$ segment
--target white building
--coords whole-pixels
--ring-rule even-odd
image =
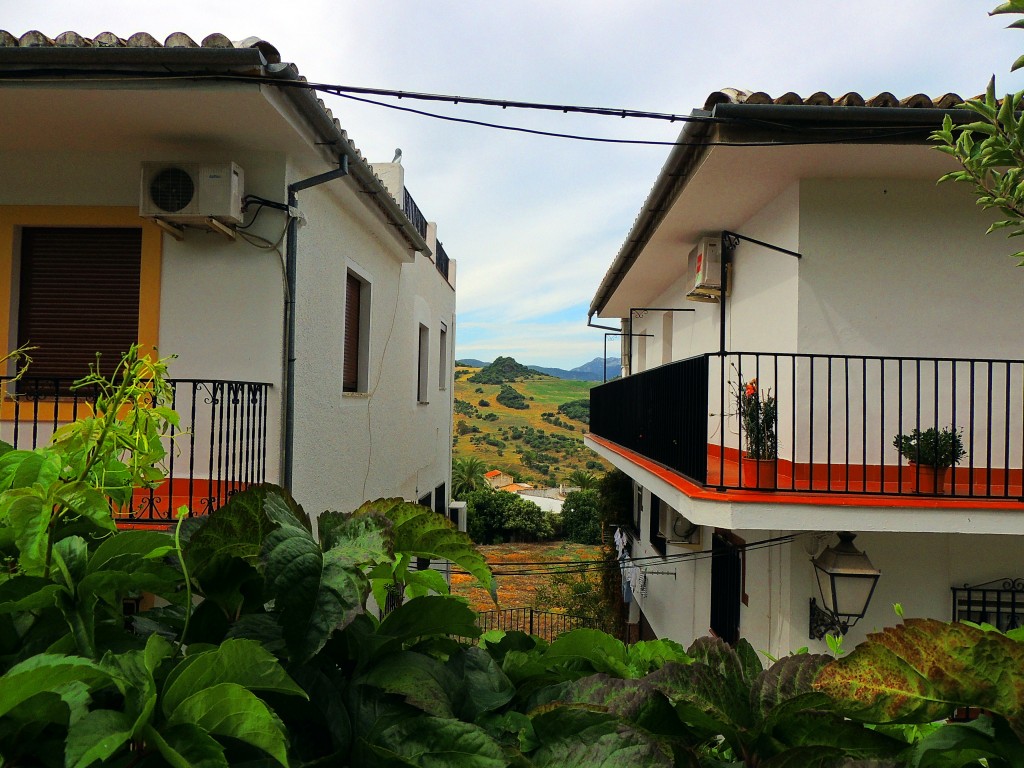
[[[233,42],[214,34],[197,44],[181,33],[161,43],[142,33],[123,40],[107,33],[89,40],[69,31],[53,41],[36,32],[17,38],[0,30],[0,329],[10,348],[26,340],[38,346],[33,374],[49,377],[38,389],[22,383],[17,404],[3,404],[4,437],[24,444],[47,435],[53,423],[73,416],[67,388],[51,382],[80,376],[97,349],[108,363],[131,341],[178,357],[170,365],[186,435],[178,438],[170,484],[138,502],[135,517],[160,521],[182,502],[201,512],[252,482],[266,480],[286,484],[310,512],[353,509],[367,499],[390,495],[425,501],[444,513],[448,508],[455,322],[454,266],[406,189],[400,165],[370,166],[303,77],[264,40]]]
[[[636,494],[630,557],[647,571],[633,608],[642,636],[667,636],[686,642],[712,631],[732,641],[740,635],[774,656],[808,645],[811,597],[822,603],[810,558],[846,530],[882,573],[865,616],[849,630],[848,643],[897,620],[891,605],[901,602],[907,616],[984,618],[1005,628],[1024,617],[1019,564],[1024,523],[1021,476],[1024,435],[1024,364],[1018,324],[1024,272],[1014,266],[1005,238],[983,235],[991,220],[962,186],[935,182],[956,165],[926,141],[946,113],[966,121],[955,94],[939,99],[847,96],[835,101],[822,92],[807,99],[730,91],[713,94],[686,127],[591,304],[591,316],[621,321],[624,378],[592,390],[592,430],[585,443],[634,479]],[[743,452],[735,393],[757,377],[759,394],[776,397],[778,464],[762,488],[743,489],[738,461]],[[895,437],[917,428],[961,430],[967,455],[936,495],[892,444]],[[725,306],[719,301],[721,269],[699,271],[693,251],[706,236],[729,252]],[[965,586],[987,585],[985,590],[955,591]]]

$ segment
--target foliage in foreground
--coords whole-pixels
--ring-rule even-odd
[[[667,639],[628,646],[597,630],[576,630],[549,644],[521,633],[479,633],[474,612],[448,592],[439,573],[410,569],[417,558],[447,558],[493,589],[491,575],[466,536],[428,509],[397,499],[369,502],[352,514],[324,513],[314,535],[310,519],[284,490],[266,484],[241,493],[209,517],[181,521],[175,533],[111,530],[110,509],[137,482],[152,482],[159,473],[161,427],[176,418],[159,404],[161,367],[130,360],[93,415],[60,432],[46,449],[0,454],[0,758],[5,766],[175,766],[454,766],[458,768],[539,768],[744,765],[753,768],[832,767],[854,759],[930,768],[986,764],[990,768],[1020,766],[1024,743],[1024,648],[1017,634],[915,619],[876,634],[843,659],[803,654],[784,658],[766,669],[745,640],[732,647],[703,637],[686,650]],[[961,705],[981,706],[991,713],[972,726],[928,726]],[[165,604],[125,617],[122,600],[143,593],[162,597]],[[372,594],[380,606],[395,606],[380,618],[366,607]]]
[[[995,77],[990,80],[983,97],[966,101],[965,106],[974,113],[974,121],[955,125],[949,116],[945,116],[942,128],[931,135],[938,144],[937,149],[954,157],[964,169],[946,174],[939,180],[965,183],[972,187],[978,205],[985,210],[994,210],[1004,217],[991,225],[987,231],[1008,230],[1009,238],[1024,235],[1024,115],[1021,111],[1024,92],[1008,94],[1000,100],[996,97]],[[1024,0],[1012,0],[999,5],[991,14],[1024,15]],[[1020,56],[1012,65],[1011,72],[1024,67],[1024,56]],[[1024,249],[1011,255],[1018,260],[1018,265],[1024,266]],[[1011,28],[1024,28],[1024,19],[1011,22]]]

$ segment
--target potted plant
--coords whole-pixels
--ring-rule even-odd
[[[943,494],[947,471],[949,467],[959,464],[966,454],[962,438],[962,430],[945,427],[940,430],[933,426],[923,431],[915,428],[908,434],[896,434],[893,444],[904,458],[908,460],[915,472],[915,491],[928,493]]]
[[[777,400],[769,389],[763,391],[759,390],[757,378],[753,378],[741,386],[735,393],[745,447],[745,453],[741,460],[741,483],[745,488],[775,489],[776,485],[777,453]]]

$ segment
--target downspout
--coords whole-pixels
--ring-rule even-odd
[[[295,305],[297,285],[297,269],[298,247],[297,240],[298,218],[291,215],[298,204],[297,193],[310,188],[348,175],[348,156],[344,153],[339,160],[339,168],[288,185],[287,192],[290,219],[288,227],[286,250],[286,277],[287,291],[284,310],[285,344],[284,426],[282,460],[282,486],[290,491],[292,487],[294,454],[295,398],[294,394],[296,318]]]

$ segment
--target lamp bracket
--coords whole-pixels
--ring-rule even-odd
[[[817,605],[815,598],[811,597],[809,601],[809,639],[821,640],[826,634],[845,635],[848,627],[842,622],[830,611]]]

